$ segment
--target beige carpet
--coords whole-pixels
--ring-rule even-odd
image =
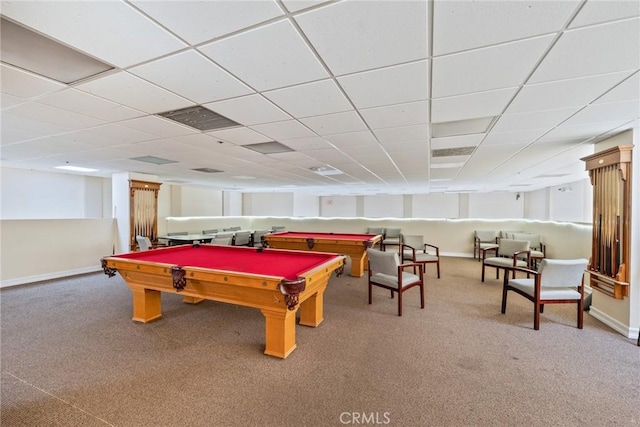
[[[512,293],[505,316],[500,313],[501,283],[492,273],[484,284],[480,282],[480,264],[472,259],[444,258],[441,279],[436,279],[434,269],[429,267],[425,310],[420,309],[417,289],[405,293],[404,316],[396,316],[396,304],[383,289],[376,289],[373,305],[367,305],[366,278],[332,278],[325,296],[325,321],[317,328],[297,326],[297,349],[285,360],[263,355],[264,323],[260,310],[207,301],[196,306],[183,304],[177,295],[163,295],[163,318],[148,325],[131,321],[131,293],[119,276],[110,279],[101,273],[1,290],[1,426],[306,426],[377,425],[407,426],[640,426],[640,347],[586,314],[584,330],[576,330],[574,306],[547,306],[538,332],[533,330],[532,304]]]

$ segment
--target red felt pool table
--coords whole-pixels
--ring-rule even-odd
[[[362,277],[367,264],[367,256],[366,249],[375,245],[382,240],[382,236],[374,234],[340,233],[304,232],[285,231],[283,232],[271,233],[264,236],[265,241],[269,247],[281,249],[304,250],[345,254],[351,258],[351,276]]]
[[[102,267],[109,277],[119,273],[133,293],[133,320],[146,323],[161,318],[161,292],[181,293],[185,302],[194,303],[207,299],[251,307],[260,309],[265,318],[265,354],[285,358],[296,348],[295,335],[296,311],[300,311],[300,324],[315,327],[323,321],[323,295],[332,273],[341,274],[344,267],[344,256],[333,253],[309,252],[202,244],[204,245],[185,245],[109,256],[102,259]]]

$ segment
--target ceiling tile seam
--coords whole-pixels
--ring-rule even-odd
[[[331,79],[351,106],[353,110],[367,127],[367,128],[389,160],[407,183],[408,181],[402,174],[400,170],[389,154],[384,148],[373,131],[370,126],[359,111],[342,86],[338,81],[331,69],[330,69],[304,32],[300,27],[293,16],[288,19],[299,35],[304,41],[307,46],[325,70]],[[341,150],[333,144],[329,142],[330,145],[335,149],[351,159],[357,164],[369,172],[377,178],[384,182],[381,178],[352,157]],[[300,124],[304,126],[319,137],[323,137],[302,123],[296,119]]]

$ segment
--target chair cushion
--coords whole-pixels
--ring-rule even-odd
[[[371,282],[376,283],[382,284],[389,287],[394,289],[398,289],[398,280],[397,276],[380,273],[374,273],[371,277]],[[420,281],[419,276],[413,274],[408,272],[402,272],[402,282],[403,288],[416,283]]]
[[[484,259],[484,265],[492,266],[497,267],[506,267],[513,266],[513,258],[497,257],[492,257]],[[527,267],[527,262],[522,260],[518,260],[515,266],[523,267]]]
[[[436,255],[422,252],[416,252],[415,262],[434,262],[438,261],[438,257]]]
[[[517,252],[529,250],[529,242],[523,240],[501,239],[499,245],[498,251],[498,255],[512,257],[515,252]]]
[[[563,300],[578,300],[581,298],[581,294],[576,289],[569,287],[554,287],[552,288],[541,286],[540,299],[543,300],[552,300],[556,299]],[[532,297],[534,296],[535,287],[534,283],[534,279],[510,279],[508,285],[523,292]]]
[[[560,260],[561,259],[543,259],[538,270],[541,275],[541,285],[546,288],[549,287],[557,287],[561,288],[569,286],[579,286],[582,282],[583,276],[588,264],[588,260],[584,259]]]
[[[530,253],[531,258],[544,258],[544,253],[540,251],[535,250],[531,250]]]
[[[500,245],[493,243],[480,243],[480,248],[482,249],[495,248],[496,248]]]

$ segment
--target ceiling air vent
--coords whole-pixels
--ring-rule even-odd
[[[160,165],[164,164],[177,163],[177,161],[162,158],[154,156],[142,156],[138,157],[130,158],[130,160],[134,160],[149,163]]]
[[[471,155],[475,148],[475,146],[471,146],[469,147],[462,147],[452,148],[438,149],[432,150],[432,157],[439,157],[460,156]]]
[[[195,106],[157,114],[160,116],[199,130],[204,131],[208,131],[234,127],[241,126],[240,124],[201,106]]]
[[[208,173],[219,173],[224,171],[212,168],[208,168],[204,167],[206,168],[196,168],[191,170],[201,172]]]

